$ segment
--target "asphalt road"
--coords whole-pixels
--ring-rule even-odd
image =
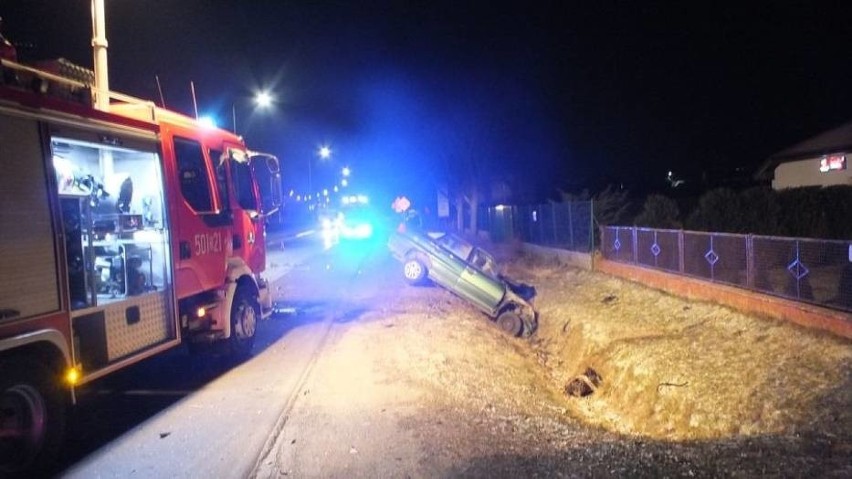
[[[362,265],[381,249],[339,248],[325,251],[315,236],[272,241],[268,261],[274,296],[281,312],[259,326],[253,358],[237,366],[216,355],[190,355],[184,347],[177,348],[86,386],[79,394],[79,404],[68,428],[65,454],[59,466],[58,476],[70,478],[147,477],[245,477],[250,475],[273,442],[284,415],[311,369],[333,321],[347,315],[346,306],[341,303],[341,292],[358,295],[358,288],[369,288],[370,282],[356,281]],[[365,289],[362,295],[373,294]]]

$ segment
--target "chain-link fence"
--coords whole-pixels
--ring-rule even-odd
[[[601,250],[605,259],[649,267],[749,289],[764,293],[852,312],[852,241],[822,240],[643,228],[610,226],[601,228]]]
[[[532,206],[500,206],[485,208],[480,211],[479,221],[482,229],[488,231],[493,241],[502,241],[508,239],[515,239],[534,244],[581,252],[591,252],[593,242],[593,208],[591,200],[578,202],[555,203]]]

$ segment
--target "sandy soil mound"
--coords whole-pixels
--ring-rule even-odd
[[[852,348],[848,341],[786,323],[746,315],[714,304],[688,301],[620,279],[543,262],[527,257],[508,262],[508,272],[537,286],[539,294],[535,302],[540,312],[540,329],[532,341],[532,353],[539,358],[552,389],[559,390],[590,366],[604,379],[595,393],[584,398],[560,396],[559,403],[585,422],[619,432],[668,439],[699,439],[812,430],[848,436],[852,426]]]

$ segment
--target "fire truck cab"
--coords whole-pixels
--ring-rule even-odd
[[[280,201],[280,182],[277,158],[248,150],[241,138],[230,132],[203,125],[191,118],[158,107],[120,102],[111,105],[111,112],[130,118],[155,122],[158,126],[165,162],[167,191],[174,197],[169,203],[169,212],[175,226],[173,248],[176,293],[178,297],[181,327],[188,341],[194,344],[226,339],[232,354],[245,355],[251,350],[257,320],[271,314],[271,299],[267,282],[260,276],[265,268],[265,217],[275,212]]]
[[[116,94],[109,114],[91,108],[91,86],[4,60],[0,69],[0,232],[0,472],[0,477],[32,474],[48,463],[61,446],[67,405],[74,401],[74,388],[183,343],[218,342],[237,358],[250,354],[258,320],[272,309],[269,288],[262,275],[265,263],[265,218],[280,206],[280,181],[277,158],[248,150],[242,139],[226,131],[204,127],[190,118],[158,108],[151,103]]]

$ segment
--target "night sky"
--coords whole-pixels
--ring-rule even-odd
[[[185,0],[106,0],[111,89],[158,101],[157,76],[168,108],[193,113],[189,83],[194,81],[200,112],[218,116],[220,126],[232,129],[232,108],[236,110],[237,129],[253,149],[270,151],[283,158],[288,186],[305,188],[308,162],[313,160],[315,184],[347,164],[353,168],[353,183],[395,194],[426,194],[461,168],[510,183],[521,201],[535,201],[561,190],[599,189],[611,182],[637,191],[661,186],[668,169],[688,178],[740,168],[753,172],[770,154],[849,120],[852,30],[847,2],[718,2],[522,2],[497,6],[482,2],[309,2]],[[91,67],[89,0],[4,0],[0,7],[6,36],[18,45],[23,61],[60,57]],[[250,96],[259,88],[271,88],[278,99],[273,112],[254,112]],[[335,151],[331,162],[320,163],[315,150],[326,143]]]

